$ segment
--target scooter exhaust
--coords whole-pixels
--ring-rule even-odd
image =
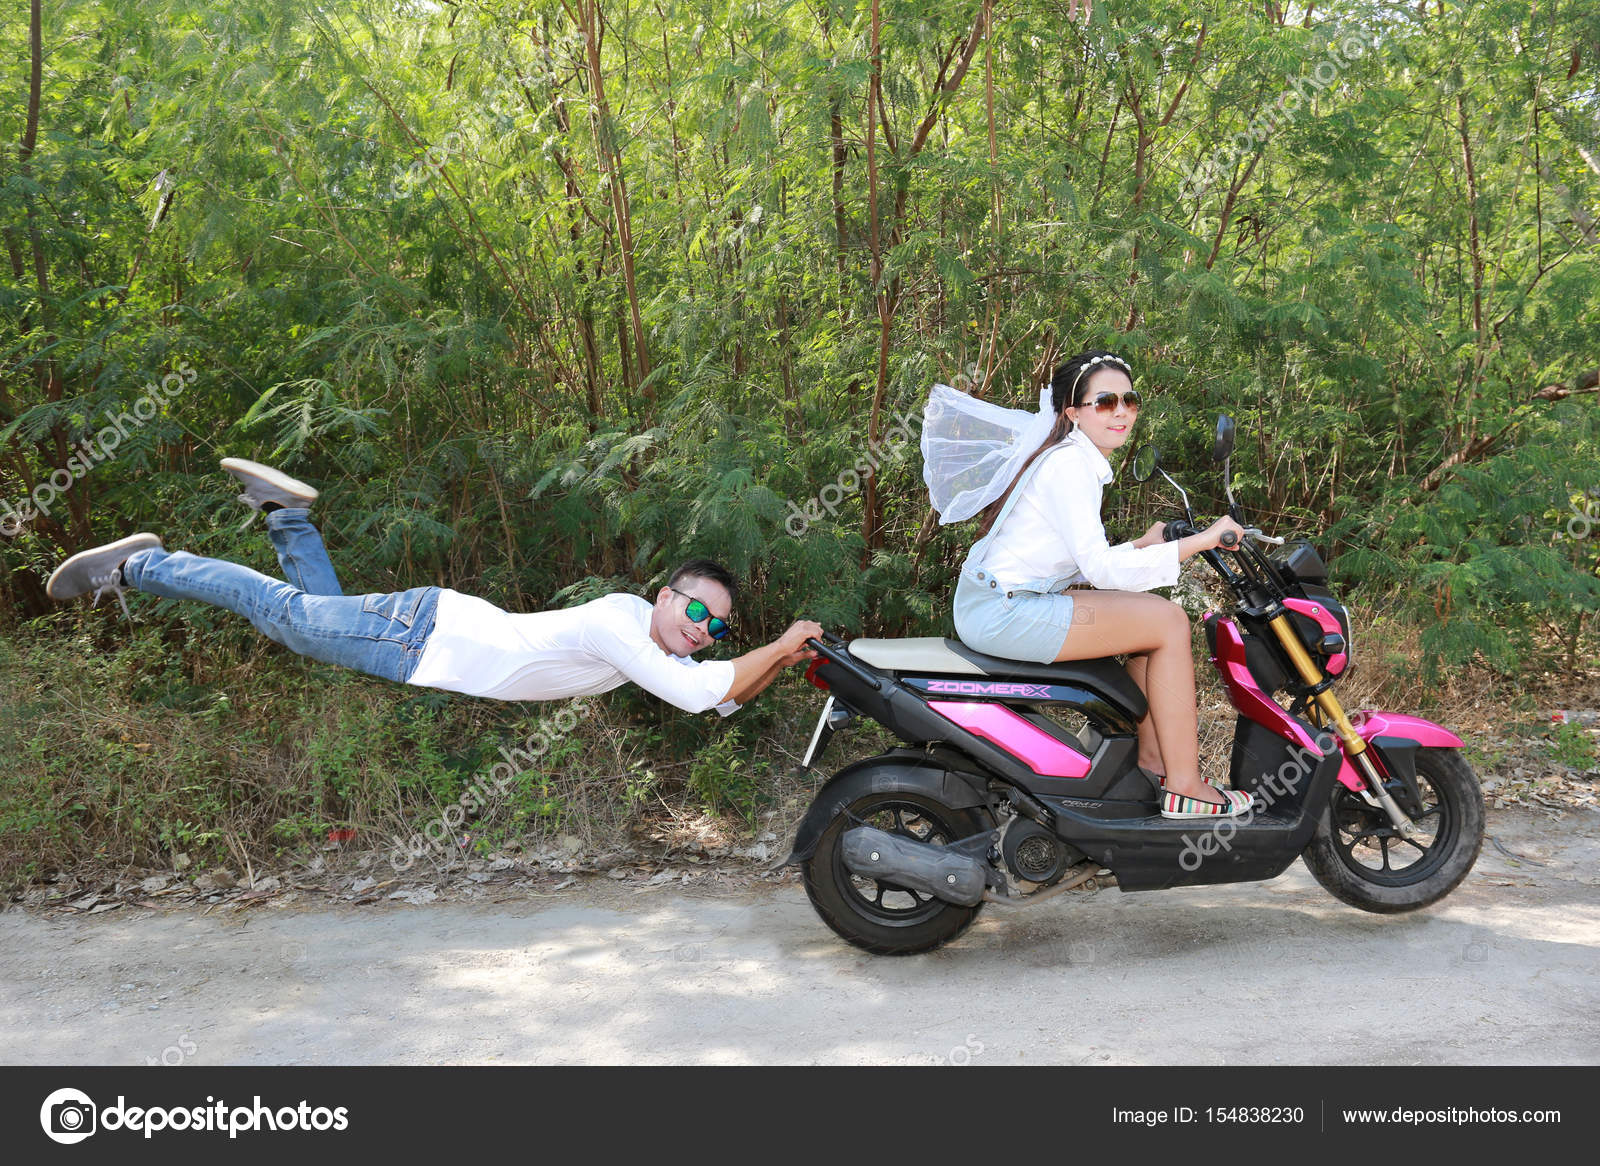
[[[841,857],[847,869],[858,875],[923,893],[962,906],[973,906],[982,901],[987,884],[984,865],[980,860],[954,851],[952,847],[921,842],[872,827],[860,826],[846,832],[841,841]]]

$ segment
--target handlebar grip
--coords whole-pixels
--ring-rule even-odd
[[[871,673],[849,655],[848,642],[825,631],[822,638],[808,637],[806,644],[818,652],[820,657],[841,667],[874,692],[882,691],[887,677]]]
[[[1170,542],[1196,533],[1195,529],[1187,520],[1177,519],[1167,523],[1163,530],[1163,541]]]
[[[1231,548],[1237,545],[1239,541],[1238,535],[1232,531],[1225,531],[1220,539],[1221,546]]]

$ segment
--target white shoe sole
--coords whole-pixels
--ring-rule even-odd
[[[230,458],[221,459],[220,466],[248,487],[253,482],[258,482],[297,501],[303,506],[309,506],[320,495],[316,489],[269,466],[246,459]]]
[[[108,574],[134,553],[142,549],[162,548],[163,544],[159,536],[149,533],[139,533],[114,542],[80,552],[68,558],[53,572],[46,584],[46,595],[61,602],[87,594],[99,586],[98,579]],[[94,577],[86,573],[91,566],[100,568]]]

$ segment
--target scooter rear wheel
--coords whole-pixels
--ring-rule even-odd
[[[928,843],[943,845],[988,829],[987,820],[977,811],[951,809],[923,795],[909,792],[874,792],[851,802],[828,826],[802,870],[805,889],[817,913],[834,932],[853,945],[879,955],[904,955],[929,951],[955,939],[975,920],[982,906],[966,907],[853,873],[843,864],[841,836],[849,829],[861,823]]]
[[[1425,833],[1415,841],[1401,838],[1385,813],[1339,782],[1334,785],[1326,817],[1301,856],[1314,877],[1331,895],[1353,906],[1377,913],[1398,913],[1427,906],[1446,896],[1467,876],[1480,851],[1484,829],[1484,807],[1481,785],[1472,769],[1455,749],[1427,748],[1417,750],[1417,778],[1423,810],[1411,818]]]

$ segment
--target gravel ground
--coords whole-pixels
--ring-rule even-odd
[[[793,875],[772,879],[699,871],[694,879],[595,875],[509,881],[510,870],[468,884],[471,897],[367,894],[363,904],[280,894],[168,907],[153,897],[96,916],[14,907],[0,916],[0,1064],[1199,1064],[1600,1064],[1600,810],[1580,808],[1556,815],[1516,806],[1491,810],[1483,856],[1465,884],[1435,908],[1405,916],[1366,915],[1327,896],[1299,863],[1274,882],[1132,894],[1104,888],[1014,912],[991,907],[959,942],[932,954],[900,959],[871,957],[838,941],[815,916]]]

